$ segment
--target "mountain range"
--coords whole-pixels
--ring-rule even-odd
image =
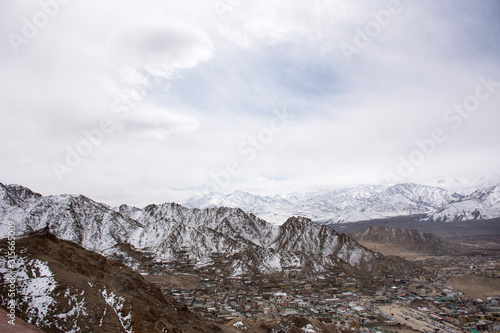
[[[270,273],[293,269],[309,275],[320,272],[343,271],[356,275],[394,271],[403,274],[412,270],[404,260],[388,258],[363,247],[347,235],[338,233],[330,228],[314,223],[309,219],[301,217],[292,217],[280,226],[273,225],[239,208],[218,207],[201,209],[184,207],[174,203],[147,206],[142,209],[125,205],[111,207],[80,195],[69,195],[43,196],[19,185],[0,185],[0,238],[7,236],[9,220],[15,223],[17,235],[28,234],[32,231],[47,228],[58,237],[77,243],[85,248],[102,254],[109,258],[118,260],[136,269],[144,268],[145,263],[169,263],[186,261],[198,268],[212,265],[219,255],[226,259],[227,276],[237,276],[252,273]]]
[[[413,215],[418,216],[417,220],[436,221],[446,222],[496,218],[500,216],[500,181],[492,186],[492,181],[474,182],[480,186],[488,184],[484,187],[474,188],[472,182],[462,184],[456,181],[451,184],[443,180],[440,184],[454,185],[463,184],[462,189],[466,188],[471,192],[455,191],[436,186],[407,183],[389,186],[379,185],[365,185],[352,188],[332,189],[324,189],[284,195],[264,196],[238,191],[229,194],[215,193],[210,193],[193,197],[187,200],[184,205],[191,208],[230,207],[238,207],[274,224],[282,224],[289,216],[294,215],[307,217],[320,224],[329,224],[364,221],[368,220]]]

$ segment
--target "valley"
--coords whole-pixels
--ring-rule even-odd
[[[243,318],[248,322],[261,323],[284,319],[295,316],[301,316],[328,324],[334,323],[337,330],[349,329],[353,327],[376,330],[386,326],[395,328],[414,327],[409,323],[386,313],[380,308],[396,305],[411,311],[424,311],[426,318],[439,324],[445,323],[456,331],[466,331],[475,322],[480,322],[485,318],[493,322],[499,319],[496,309],[498,301],[500,269],[497,265],[499,256],[466,256],[457,258],[447,257],[436,257],[420,261],[422,273],[401,276],[387,275],[355,279],[345,274],[327,274],[319,276],[275,275],[259,279],[250,276],[228,279],[221,274],[180,275],[172,271],[165,273],[168,278],[164,279],[164,275],[150,275],[149,279],[170,296],[209,319],[222,324]],[[490,287],[484,287],[490,294],[482,294],[480,302],[476,294],[469,291],[478,289],[474,279],[483,283],[490,280]],[[189,282],[182,284],[172,282],[171,277],[176,280],[180,278]],[[470,265],[474,265],[474,270],[470,271]],[[446,318],[436,321],[435,317]],[[194,287],[193,279],[198,281]],[[474,277],[471,281],[470,273]]]
[[[150,327],[151,318],[139,309],[148,308],[153,317],[186,318],[195,326],[186,326],[180,321],[165,320],[160,325],[182,332],[200,331],[215,332],[340,332],[351,331],[364,332],[421,330],[427,332],[425,327],[451,333],[492,328],[499,319],[500,273],[498,243],[498,219],[447,222],[421,221],[422,214],[348,223],[316,223],[305,217],[293,216],[280,225],[272,224],[237,207],[188,208],[174,203],[154,204],[141,208],[125,205],[111,207],[80,195],[43,196],[19,185],[0,185],[0,231],[6,238],[10,226],[14,226],[19,260],[31,270],[15,275],[21,284],[21,275],[30,282],[21,289],[18,310],[21,318],[51,332],[63,327],[78,332],[102,326],[113,332],[141,331],[140,327],[148,327],[148,332],[163,331],[160,327]],[[400,313],[418,311],[418,317],[430,321],[429,327],[417,325],[407,319],[386,312],[387,307],[398,307]],[[32,283],[44,301],[34,310],[28,291]],[[0,269],[4,284],[13,276],[4,260]],[[84,313],[90,320],[72,325],[72,316]],[[8,288],[0,292],[2,306],[6,308]],[[57,316],[59,309],[64,309],[67,316]],[[91,312],[88,304],[97,304]]]

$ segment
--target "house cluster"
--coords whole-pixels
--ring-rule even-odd
[[[417,277],[386,275],[356,279],[342,272],[332,272],[314,276],[301,275],[298,271],[283,272],[274,276],[266,276],[251,274],[229,277],[223,265],[215,265],[191,272],[198,275],[201,279],[196,288],[189,289],[164,285],[160,286],[165,292],[189,308],[218,323],[225,323],[236,318],[243,318],[257,322],[281,319],[290,316],[303,316],[320,320],[326,323],[335,323],[341,327],[358,330],[389,331],[396,327],[409,327],[421,332],[500,332],[500,297],[473,299],[448,285],[447,280],[451,277],[470,274],[475,274],[491,278],[499,276],[498,260],[487,257],[457,257],[452,259],[448,258],[433,258],[423,263],[426,274]],[[399,314],[388,313],[384,309],[397,305],[401,310]],[[180,266],[168,270],[169,274],[179,270]]]

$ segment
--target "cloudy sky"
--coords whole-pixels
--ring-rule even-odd
[[[140,206],[153,202],[180,201],[204,191],[230,192],[237,189],[262,194],[272,194],[328,186],[351,186],[364,183],[423,182],[444,177],[488,175],[500,173],[500,2],[493,0],[473,1],[273,0],[184,0],[106,0],[0,1],[0,111],[0,182],[21,184],[43,194],[79,193],[110,204],[126,203]]]

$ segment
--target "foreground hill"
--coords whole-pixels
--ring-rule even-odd
[[[49,234],[41,236],[32,236],[16,240],[17,261],[11,269],[7,261],[7,239],[0,240],[0,280],[0,302],[2,307],[6,307],[9,300],[7,281],[13,277],[17,282],[16,302],[18,302],[17,315],[47,332],[219,332],[221,329],[188,310],[144,280],[142,276],[120,263],[107,259],[103,256],[85,249],[75,243],[58,239],[54,235]]]
[[[386,258],[365,248],[346,235],[338,233],[330,228],[313,223],[309,218],[293,217],[281,226],[273,225],[238,208],[224,208],[191,209],[172,203],[146,206],[142,209],[123,205],[114,209],[83,196],[65,195],[44,197],[18,185],[9,186],[0,185],[0,206],[2,210],[0,230],[0,237],[7,236],[7,222],[13,220],[18,234],[25,234],[32,230],[47,228],[58,237],[75,242],[90,250],[98,252],[110,258],[118,260],[135,268],[145,269],[155,263],[184,263],[198,267],[214,265],[217,257],[224,257],[226,277],[248,274],[266,274],[291,269],[300,271],[306,275],[330,271],[343,271],[354,275],[379,274],[390,270],[403,274],[413,271],[405,262]]]

